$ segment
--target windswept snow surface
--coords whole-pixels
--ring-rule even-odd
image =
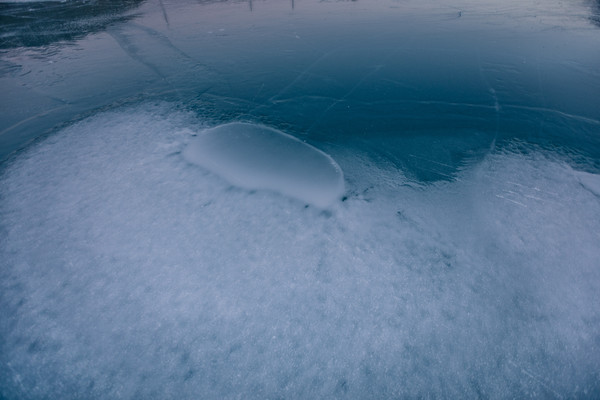
[[[272,191],[239,189],[217,175],[189,163],[182,154],[208,126],[193,116],[163,104],[105,112],[88,118],[44,139],[5,165],[0,181],[0,309],[0,391],[3,398],[124,398],[128,399],[285,398],[592,398],[600,394],[600,269],[600,204],[597,174],[573,170],[563,156],[517,143],[498,146],[480,161],[464,168],[454,179],[425,185],[408,180],[400,170],[341,146],[312,144],[331,155],[345,172],[347,199],[334,201],[326,212]]]

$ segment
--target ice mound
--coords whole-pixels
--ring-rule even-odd
[[[344,182],[342,170],[330,156],[312,146],[278,130],[259,125],[235,122],[222,125],[207,130],[190,143],[183,153],[186,160],[209,170],[236,186],[251,190],[271,190],[300,200],[320,208],[326,208],[344,193]]]

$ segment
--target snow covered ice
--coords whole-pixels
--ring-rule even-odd
[[[188,162],[183,155],[205,123],[161,105],[104,113],[80,122],[34,146],[7,169],[2,178],[2,245],[3,359],[2,386],[24,397],[193,398],[199,393],[208,398],[323,397],[375,398],[429,395],[444,397],[508,397],[518,392],[533,396],[587,396],[597,389],[597,322],[600,207],[597,194],[580,184],[580,174],[543,151],[498,150],[454,181],[427,186],[408,185],[401,171],[378,167],[359,154],[334,153],[354,185],[345,202],[337,201],[328,214],[271,191],[246,191]],[[597,185],[600,176],[587,173],[585,180]]]
[[[598,1],[472,1],[382,0],[378,2],[131,0],[105,2],[70,0],[62,2],[0,2],[0,347],[0,399],[211,399],[600,398],[600,88]]]

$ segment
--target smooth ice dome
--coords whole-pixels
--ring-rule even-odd
[[[236,186],[252,190],[271,190],[300,200],[321,208],[325,208],[341,197],[344,191],[344,183],[342,170],[330,156],[314,147],[278,130],[255,124],[235,122],[222,125],[207,130],[192,141],[183,153],[186,160],[209,170],[225,179]]]

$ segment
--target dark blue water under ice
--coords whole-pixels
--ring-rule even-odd
[[[462,1],[404,0],[312,1],[70,0],[0,2],[0,399],[169,399],[600,398],[600,2],[589,0]]]

